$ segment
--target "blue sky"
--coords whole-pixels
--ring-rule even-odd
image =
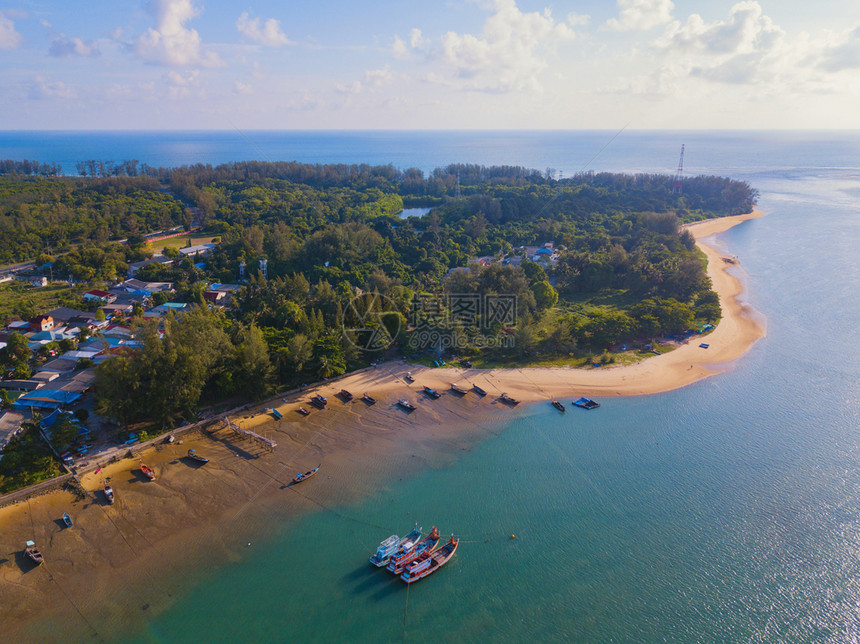
[[[0,128],[7,129],[503,129],[668,128],[789,128],[857,128],[860,97],[860,6],[855,0],[743,0],[615,0],[596,1],[484,0],[346,2],[342,1],[234,3],[196,0],[64,1],[0,1]]]

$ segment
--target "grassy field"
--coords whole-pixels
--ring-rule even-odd
[[[0,322],[5,322],[16,316],[22,319],[28,319],[42,313],[61,306],[71,306],[78,308],[82,306],[81,295],[94,286],[78,285],[71,287],[64,283],[60,284],[54,283],[44,287],[31,287],[28,283],[14,281],[0,284]]]
[[[197,233],[188,233],[183,235],[149,243],[146,245],[154,252],[160,252],[164,247],[182,248],[188,246],[189,239],[192,246],[211,242],[218,236],[210,234],[209,235]]]

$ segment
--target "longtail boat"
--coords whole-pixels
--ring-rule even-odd
[[[376,400],[371,396],[367,393],[364,393],[362,397],[362,398],[366,403],[371,404],[371,405],[376,403]]]
[[[382,541],[376,551],[370,558],[370,563],[378,567],[383,567],[387,565],[391,557],[397,553],[404,544],[409,543],[410,547],[420,539],[421,535],[421,528],[416,525],[412,531],[404,537],[400,538],[396,535],[392,535]]]
[[[411,374],[411,372],[407,372],[407,373],[404,377],[404,378],[406,381],[411,383],[414,382],[414,378]]]
[[[507,404],[514,406],[519,404],[520,401],[510,396],[506,393],[501,393],[500,399]]]
[[[73,523],[71,518],[69,514],[67,512],[63,512],[63,521],[66,527],[73,527]]]
[[[459,539],[454,539],[453,534],[445,545],[430,552],[426,552],[408,565],[400,577],[405,582],[408,584],[412,583],[434,572],[440,568],[452,558],[459,544]]]
[[[563,413],[565,412],[565,408],[563,404],[556,399],[552,399],[552,405],[557,409]]]
[[[192,448],[188,450],[187,456],[191,459],[204,464],[208,463],[209,459],[202,456],[197,453],[195,449]]]
[[[352,393],[345,389],[342,389],[339,394],[346,402],[353,400],[354,397]]]
[[[40,565],[44,562],[43,556],[37,548],[35,544],[32,540],[27,540],[25,550],[24,552],[26,556],[32,560],[35,564]]]
[[[441,395],[439,392],[427,386],[424,386],[423,390],[425,394],[435,399],[438,399]]]
[[[305,473],[296,475],[293,479],[292,483],[295,484],[302,482],[315,475],[319,470],[321,466],[317,466],[317,467]]]
[[[472,389],[481,396],[483,397],[487,395],[487,392],[482,388],[477,385],[472,384]]]
[[[405,399],[400,399],[397,404],[409,411],[413,411],[416,409],[415,405],[414,405]]]
[[[297,411],[301,414],[305,416],[307,416],[311,413],[303,407],[300,406]]]
[[[451,391],[452,391],[462,396],[466,395],[468,392],[464,389],[452,383],[450,386]]]
[[[112,505],[115,500],[114,492],[112,488],[109,484],[109,479],[103,479],[103,486],[105,497],[108,503]]]
[[[153,470],[148,466],[141,461],[140,464],[140,470],[150,481],[155,480],[155,474]]]
[[[396,575],[400,575],[405,569],[407,565],[416,559],[425,552],[430,552],[437,546],[440,536],[436,527],[434,526],[429,535],[409,548],[401,547],[396,554],[392,556],[388,564],[387,569]]]

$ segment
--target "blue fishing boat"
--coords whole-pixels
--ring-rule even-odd
[[[74,525],[70,516],[67,512],[63,512],[63,521],[66,527],[71,527]]]
[[[584,397],[572,402],[575,406],[589,410],[597,408],[600,406],[596,401]]]

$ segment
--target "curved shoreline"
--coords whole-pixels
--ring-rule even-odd
[[[492,393],[504,391],[523,401],[530,402],[544,400],[549,397],[592,395],[607,396],[633,396],[657,394],[673,390],[726,371],[730,364],[745,354],[766,332],[761,315],[740,299],[744,290],[740,279],[729,271],[738,265],[723,260],[728,257],[705,239],[746,221],[764,216],[760,210],[745,214],[693,223],[683,226],[694,235],[698,247],[706,254],[708,262],[707,273],[719,298],[723,316],[713,332],[702,338],[709,345],[708,349],[700,348],[698,338],[691,339],[670,352],[645,359],[633,365],[603,367],[592,369],[565,367],[543,367],[479,369],[413,367],[412,372],[421,384],[444,390],[453,382],[477,384]],[[396,370],[386,366],[393,376],[386,384],[374,383],[376,390],[390,391],[405,384],[395,375],[402,375],[403,367]],[[341,378],[338,384],[343,387],[360,389],[368,380],[363,376]]]
[[[0,610],[0,616],[10,633],[51,623],[76,624],[84,635],[92,622],[104,633],[141,619],[141,602],[153,603],[153,612],[164,608],[178,582],[161,578],[200,565],[244,559],[253,524],[269,521],[273,512],[286,518],[317,509],[322,503],[345,504],[377,491],[382,479],[409,476],[433,461],[444,462],[464,448],[490,434],[508,418],[509,411],[496,398],[503,391],[523,401],[546,401],[547,397],[647,395],[672,390],[725,371],[766,333],[758,314],[740,299],[744,288],[721,253],[704,239],[764,213],[757,212],[688,225],[708,260],[708,270],[724,314],[707,341],[711,348],[704,350],[695,339],[670,352],[633,365],[587,369],[541,367],[518,369],[433,369],[392,362],[265,402],[234,422],[278,439],[278,453],[253,448],[224,429],[149,449],[144,456],[159,476],[151,483],[137,475],[138,457],[124,459],[82,479],[89,493],[83,501],[59,490],[0,510],[6,548],[6,565],[0,565],[0,590],[9,600]],[[482,386],[490,394],[480,402],[473,392],[464,398],[451,394],[424,405],[423,385],[446,391],[452,382]],[[294,471],[304,471],[324,461],[324,468],[312,487],[295,490],[285,485]],[[19,549],[32,537],[46,550],[45,570],[29,567]],[[304,418],[295,411],[313,392],[332,397],[328,410]],[[359,395],[367,391],[377,399],[376,405],[339,401],[334,395],[344,387]],[[101,478],[111,475],[118,497],[116,506],[102,505]],[[182,462],[186,451],[193,446],[212,460],[203,470]],[[401,396],[420,404],[417,414],[405,414],[395,403]],[[56,522],[66,508],[75,516],[75,528],[66,531]],[[265,407],[278,407],[285,417],[277,422]],[[410,384],[402,377],[411,369],[416,381]],[[149,580],[142,590],[137,587],[141,574]]]

